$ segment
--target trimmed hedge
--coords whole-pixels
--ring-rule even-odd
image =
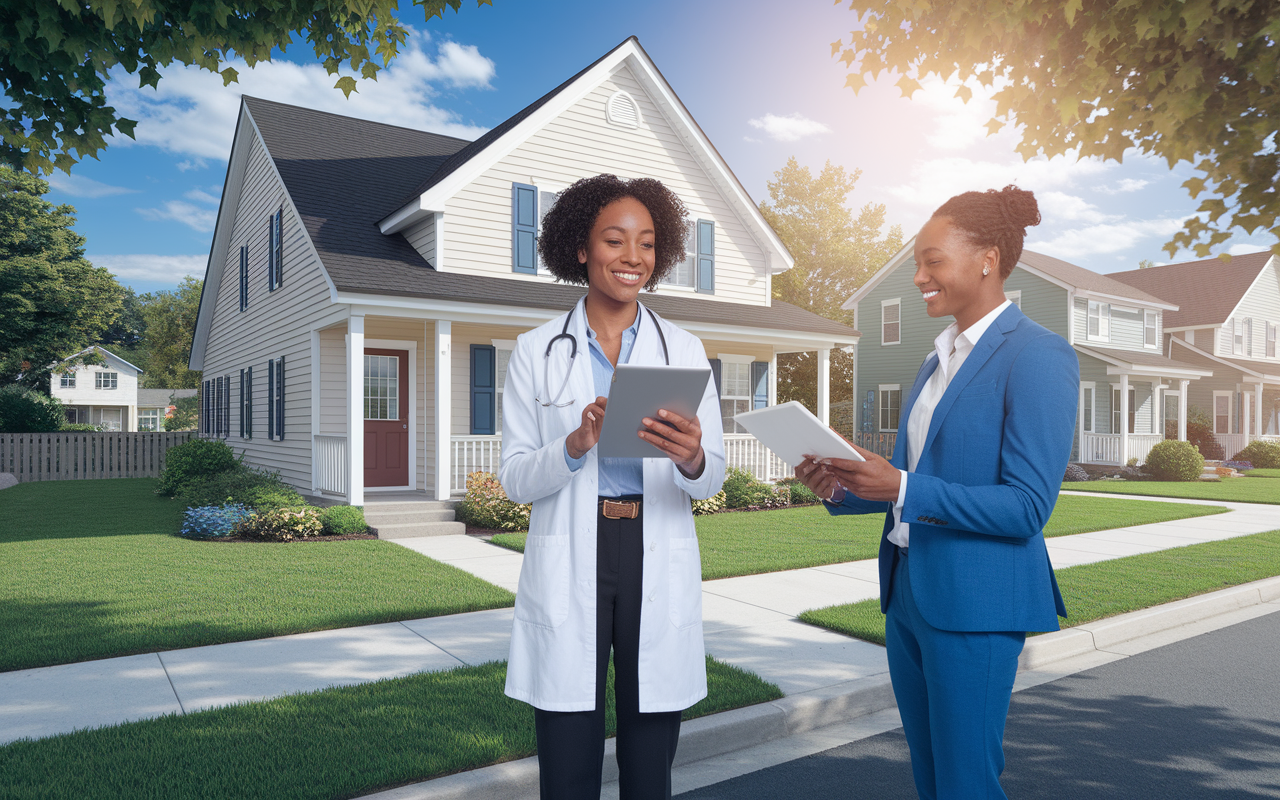
[[[190,479],[177,494],[177,499],[189,507],[219,504],[229,502],[240,503],[259,512],[306,505],[305,501],[295,488],[283,482],[277,474],[235,463],[232,468],[207,476]]]
[[[1189,442],[1173,440],[1164,440],[1153,446],[1147,457],[1146,466],[1157,480],[1170,481],[1188,481],[1197,480],[1203,472],[1205,458],[1195,446]]]
[[[341,535],[360,534],[368,532],[369,528],[364,516],[362,507],[354,506],[338,505],[322,509],[320,513],[325,535]]]
[[[236,468],[240,462],[231,448],[223,441],[197,438],[171,448],[166,455],[166,465],[159,482],[157,494],[174,497],[193,481]]]
[[[1255,440],[1233,456],[1233,461],[1248,461],[1254,468],[1271,469],[1280,468],[1280,443],[1260,440]]]

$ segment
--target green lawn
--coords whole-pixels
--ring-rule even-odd
[[[1280,469],[1272,468],[1257,468],[1244,473],[1245,477],[1270,478],[1280,478]]]
[[[149,478],[24,483],[0,493],[0,671],[304,632],[510,606],[514,595],[466,573],[385,541],[361,540],[318,543],[223,543],[191,541],[172,535],[180,525],[183,510],[177,502],[155,496]]]
[[[1094,481],[1065,483],[1062,488],[1066,491],[1074,491],[1197,499],[1216,501],[1280,504],[1280,486],[1264,480],[1244,480],[1240,478],[1229,478],[1218,481],[1167,482],[1163,481]],[[1247,474],[1251,475],[1262,470],[1254,470]]]
[[[700,546],[704,580],[755,574],[867,559],[877,556],[884,518],[881,514],[832,517],[821,505],[797,508],[720,514],[699,517],[695,520]],[[1051,537],[1222,513],[1226,508],[1110,498],[1060,496],[1044,534]],[[493,542],[523,552],[525,533],[494,535]]]
[[[536,751],[532,708],[502,695],[506,664],[491,663],[192,713],[0,746],[0,770],[5,798],[101,798],[165,798],[169,800],[222,797],[269,800],[352,797],[445,774],[531,755]],[[709,697],[684,713],[685,719],[780,698],[780,690],[753,674],[708,658]],[[611,684],[607,728],[613,732]]]
[[[1225,540],[1198,544],[1056,570],[1057,580],[1069,614],[1068,625],[1077,625],[1273,576],[1280,575],[1280,530]],[[799,618],[806,622],[879,644],[884,644],[885,622],[877,598],[857,603],[833,606],[802,613]]]

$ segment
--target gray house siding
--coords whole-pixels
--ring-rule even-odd
[[[1134,306],[1124,306],[1113,302],[1110,306],[1110,326],[1109,337],[1105,339],[1089,339],[1087,325],[1089,300],[1078,296],[1074,302],[1073,324],[1076,342],[1080,344],[1137,350],[1158,351],[1158,343],[1162,341],[1162,313],[1156,310],[1156,347],[1145,347],[1144,310]]]
[[[1280,279],[1274,266],[1269,265],[1264,267],[1251,289],[1242,299],[1235,312],[1234,319],[1252,320],[1252,337],[1246,337],[1244,354],[1233,356],[1280,363],[1280,359],[1266,359],[1265,354],[1266,324],[1280,324]],[[1218,355],[1233,357],[1231,327],[1224,326],[1219,341]]]

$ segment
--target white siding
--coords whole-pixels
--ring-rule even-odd
[[[511,183],[531,183],[557,192],[580,178],[610,172],[624,178],[652,177],[662,181],[684,201],[692,219],[710,219],[716,223],[715,260],[715,295],[702,295],[709,299],[768,305],[769,292],[764,253],[676,131],[643,90],[628,68],[622,68],[456,195],[446,203],[445,270],[494,275],[520,280],[551,280],[547,275],[529,276],[512,273]],[[605,103],[618,90],[627,91],[639,104],[644,124],[635,129],[616,127],[605,120]],[[659,291],[676,293],[683,290],[663,288]]]
[[[1264,267],[1251,289],[1242,300],[1236,311],[1236,318],[1241,319],[1251,318],[1253,322],[1252,350],[1244,354],[1245,358],[1265,359],[1266,323],[1280,324],[1280,278],[1273,262]],[[1226,343],[1224,355],[1231,355],[1229,339]],[[1246,336],[1246,348],[1249,341]]]
[[[96,406],[133,406],[137,404],[138,372],[107,357],[105,364],[91,365],[83,365],[75,370],[76,384],[75,388],[60,388],[60,376],[56,373],[51,376],[51,396],[58,399],[67,405]],[[117,372],[117,388],[113,390],[96,389],[95,374],[101,372]]]
[[[429,216],[423,220],[407,228],[402,232],[404,236],[420,255],[433,266],[436,266],[435,235],[435,221],[434,216]]]

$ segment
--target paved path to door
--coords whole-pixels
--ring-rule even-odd
[[[317,632],[4,673],[0,673],[0,742],[226,705],[506,658],[512,610],[498,610]],[[877,597],[878,585],[874,560],[703,582],[704,624],[707,652],[777,684],[788,695],[824,689],[888,672],[883,648],[801,623],[794,617],[803,610]],[[1048,546],[1055,567],[1071,566],[1280,528],[1280,507],[1232,503],[1204,503],[1231,508],[1226,514],[1049,539]],[[515,592],[523,556],[468,536],[444,536],[390,540]]]

